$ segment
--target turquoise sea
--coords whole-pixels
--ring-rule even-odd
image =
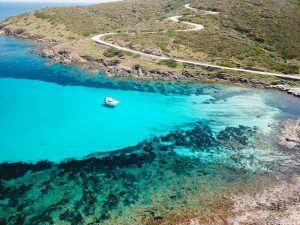
[[[300,108],[299,99],[281,92],[209,83],[177,82],[155,82],[124,79],[107,78],[100,72],[96,74],[77,67],[48,63],[46,59],[30,53],[30,49],[37,48],[37,44],[0,35],[0,164],[0,224],[66,224],[130,224],[157,224],[173,215],[180,221],[183,207],[187,216],[191,212],[201,215],[206,208],[210,213],[225,193],[259,187],[273,182],[273,173],[285,174],[297,167],[298,159],[280,150],[275,141],[274,137],[281,120],[300,118]],[[16,3],[4,5],[0,2],[0,19],[18,13],[43,7],[48,5],[22,5]],[[119,100],[120,104],[114,108],[103,107],[103,99],[107,96],[111,96]],[[216,207],[223,212],[229,209],[227,201]]]
[[[46,60],[30,53],[29,48],[35,48],[34,44],[2,36],[0,36],[0,46],[2,50],[0,54],[0,103],[0,137],[1,135],[0,146],[2,150],[0,161],[30,161],[45,160],[58,161],[71,157],[82,157],[95,152],[114,150],[135,144],[154,135],[158,135],[196,121],[207,121],[215,133],[228,126],[257,126],[262,132],[270,132],[272,126],[283,113],[280,105],[272,104],[284,94],[276,92],[227,86],[215,84],[171,83],[164,84],[151,82],[124,81],[108,80],[100,71],[95,85],[89,83],[89,87],[85,87],[85,81],[80,84],[79,78],[92,76],[89,72],[73,67],[54,64],[50,66]],[[107,108],[102,105],[105,96],[112,96],[122,102],[115,108]],[[297,113],[296,105],[288,103],[295,101],[293,97],[286,96],[288,112]]]

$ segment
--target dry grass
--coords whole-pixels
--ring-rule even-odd
[[[126,1],[81,7],[51,8],[40,10],[34,13],[13,17],[1,24],[12,30],[21,28],[31,35],[40,35],[49,40],[53,39],[61,41],[63,45],[56,46],[84,56],[89,56],[94,59],[102,59],[105,48],[94,44],[87,40],[93,35],[113,31],[120,34],[106,38],[111,41],[132,48],[151,50],[166,55],[173,57],[217,64],[230,67],[239,67],[269,71],[274,71],[291,74],[299,74],[300,25],[298,20],[300,11],[299,4],[291,1],[267,0],[256,0],[251,2],[244,0],[214,0],[192,1],[191,5],[199,9],[196,13],[183,7],[186,2],[182,0],[171,1],[167,0],[147,0],[143,1],[131,0]],[[165,70],[181,72],[185,69],[180,65],[174,69],[159,65],[156,60],[139,57],[135,55],[126,54],[122,57],[118,57],[121,66],[128,67],[138,64],[147,69]],[[205,29],[198,32],[174,32],[175,29],[182,29],[186,25],[165,20],[172,15],[183,15],[182,20],[204,24]],[[219,15],[205,15],[201,14],[201,9],[221,11]],[[238,76],[233,72],[221,72],[227,76]],[[257,80],[274,80],[278,78],[260,77]],[[214,72],[199,68],[198,70],[205,74]],[[158,32],[154,34],[144,34],[144,30]],[[248,78],[255,78],[259,76],[239,74]]]
[[[20,16],[13,17],[7,21],[3,21],[3,25],[8,27],[9,29],[13,31],[19,29],[26,31],[23,33],[32,36],[38,36],[45,39],[50,40],[54,40],[66,42],[71,40],[78,39],[80,39],[78,35],[72,32],[67,30],[64,24],[60,24],[56,25],[37,17],[36,17],[33,13],[27,14]]]

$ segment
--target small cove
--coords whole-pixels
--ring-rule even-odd
[[[82,78],[92,76],[88,72],[76,67],[55,64],[49,65],[46,60],[31,53],[27,50],[36,46],[31,43],[5,37],[0,37],[0,47],[5,50],[0,52],[0,96],[1,108],[0,121],[2,125],[0,129],[0,147],[2,151],[0,161],[32,161],[43,160],[58,161],[68,158],[79,158],[95,152],[103,152],[117,149],[136,144],[141,141],[154,135],[158,135],[185,126],[196,121],[207,121],[215,133],[229,126],[256,126],[263,132],[270,132],[272,125],[276,124],[276,118],[282,114],[281,109],[267,103],[275,100],[282,95],[276,92],[213,84],[206,84],[182,82],[143,82],[127,80],[108,79],[100,73],[96,81]],[[102,101],[105,96],[112,96],[122,102],[119,106],[113,109],[102,107]],[[286,105],[285,108],[293,111],[293,105]]]

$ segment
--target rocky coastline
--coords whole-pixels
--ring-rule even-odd
[[[229,219],[228,223],[233,225],[244,224],[291,224],[298,224],[300,217],[299,213],[300,207],[299,189],[300,181],[300,176],[294,175],[288,181],[284,181],[275,186],[256,193],[251,195],[250,194],[238,196],[238,195],[230,197],[234,204],[234,208],[235,216]]]
[[[254,170],[249,169],[249,151],[237,151],[237,147],[244,150],[251,148],[258,134],[254,127],[227,127],[215,135],[208,125],[199,121],[187,129],[179,129],[171,130],[166,134],[142,141],[133,146],[128,146],[115,152],[94,154],[82,159],[70,159],[57,163],[42,161],[35,163],[0,163],[0,187],[2,200],[0,204],[0,224],[22,224],[26,225],[47,224],[142,224],[150,225],[159,224],[215,224],[219,225],[232,224],[266,224],[265,221],[270,221],[270,224],[295,224],[299,219],[299,177],[297,172],[288,178],[291,171],[295,172],[296,160],[276,153],[279,158],[275,159],[265,158],[258,154],[250,154],[253,161]],[[192,150],[196,157],[187,157],[176,152],[181,146]],[[208,152],[214,161],[207,160],[203,157]],[[276,172],[280,166],[281,173]]]
[[[11,30],[5,27],[1,27],[0,25],[0,34],[4,34],[4,35],[27,40],[31,40],[45,45],[47,47],[49,47],[60,43],[59,41],[52,39],[51,40],[47,39],[42,35],[30,35],[26,34],[24,29],[20,28],[21,29]]]
[[[286,120],[288,121],[283,121],[281,125],[280,126],[279,132],[277,135],[278,142],[280,146],[284,149],[289,150],[289,152],[291,152],[295,154],[300,154],[300,120]]]
[[[230,77],[221,74],[202,75],[198,73],[189,73],[185,72],[181,73],[175,73],[156,70],[145,70],[141,65],[136,65],[131,68],[125,68],[118,66],[118,62],[115,60],[94,60],[90,58],[81,56],[64,51],[57,51],[50,48],[40,48],[32,50],[32,52],[50,60],[50,62],[56,63],[57,62],[64,64],[76,64],[82,65],[86,67],[93,68],[101,67],[105,72],[106,76],[123,77],[132,77],[137,79],[146,80],[189,80],[207,82],[217,82],[240,85],[257,88],[274,89],[282,91],[297,97],[300,97],[300,88],[293,87],[289,85],[276,84],[272,85],[266,84],[262,82],[258,82],[240,78],[241,77],[236,78]]]
[[[11,31],[5,28],[1,28],[5,35],[28,40],[32,40],[43,44],[44,47],[32,50],[33,53],[49,59],[50,63],[58,63],[72,65],[72,64],[79,65],[87,68],[102,69],[108,77],[128,77],[143,80],[164,80],[168,81],[175,80],[189,80],[203,82],[216,82],[239,85],[250,87],[266,89],[274,89],[282,91],[294,96],[300,97],[300,88],[288,85],[278,84],[269,85],[269,84],[259,81],[247,80],[249,79],[238,77],[231,77],[224,75],[221,73],[213,73],[204,75],[199,73],[189,73],[187,72],[177,73],[155,70],[147,70],[140,65],[136,65],[130,68],[128,67],[122,67],[118,65],[118,60],[105,60],[103,59],[95,60],[88,57],[83,57],[67,51],[60,51],[53,48],[55,45],[59,44],[59,41],[53,40],[47,40],[42,36],[37,35],[33,36],[24,33],[22,29]],[[212,68],[206,68],[209,70],[215,70]]]

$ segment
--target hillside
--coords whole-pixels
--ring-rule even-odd
[[[140,33],[128,36],[127,34],[113,36],[107,39],[123,46],[131,46],[137,48],[148,48],[157,51],[161,51],[170,56],[178,58],[190,59],[207,62],[212,62],[222,65],[232,67],[239,67],[262,70],[273,71],[278,71],[284,73],[299,73],[300,45],[300,9],[298,4],[291,2],[282,3],[282,1],[265,0],[247,1],[236,1],[228,0],[222,1],[214,0],[212,1],[195,1],[190,5],[199,9],[198,13],[185,10],[185,16],[181,20],[204,24],[205,28],[202,32],[191,32],[187,33],[173,32],[154,34],[144,34]],[[214,10],[220,12],[218,15],[203,15],[200,10]]]
[[[137,65],[141,65],[146,69],[155,69],[181,73],[185,71],[196,71],[202,75],[211,74],[219,74],[220,71],[214,71],[203,68],[192,68],[178,63],[174,65],[124,52],[112,51],[106,47],[96,44],[90,39],[93,35],[110,32],[115,32],[119,34],[106,37],[109,41],[125,47],[188,60],[192,60],[230,67],[238,67],[250,69],[291,74],[298,74],[300,63],[300,5],[296,1],[262,0],[249,1],[245,0],[204,0],[200,1],[168,0],[146,0],[142,1],[132,0],[88,6],[43,9],[32,13],[16,16],[2,22],[0,26],[5,32],[18,36],[32,38],[51,43],[51,48],[60,51],[70,52],[91,60],[114,60],[115,64],[128,68]],[[184,15],[179,19],[205,25],[204,29],[196,32],[175,32],[176,29],[186,29],[186,24],[172,22],[166,18],[175,15]],[[226,76],[240,77],[278,83],[279,78],[263,78],[253,75],[221,71]],[[215,15],[204,15],[202,10],[209,10],[221,12]],[[183,7],[186,3],[199,10],[190,10]]]
[[[133,0],[127,0],[127,1],[107,3],[88,6],[70,7],[48,8],[34,12],[13,17],[1,23],[1,26],[11,30],[22,29],[24,33],[33,34],[37,34],[42,33],[43,38],[47,39],[47,33],[43,33],[44,30],[54,35],[53,29],[61,32],[53,36],[57,39],[60,40],[64,38],[71,39],[79,39],[100,33],[112,31],[136,31],[149,29],[154,30],[158,30],[162,27],[169,27],[171,29],[176,29],[176,24],[170,23],[164,21],[156,22],[169,13],[173,12],[182,5],[180,0],[173,1],[165,0],[160,0],[156,1],[150,0],[141,1]],[[71,36],[72,33],[75,37]]]

